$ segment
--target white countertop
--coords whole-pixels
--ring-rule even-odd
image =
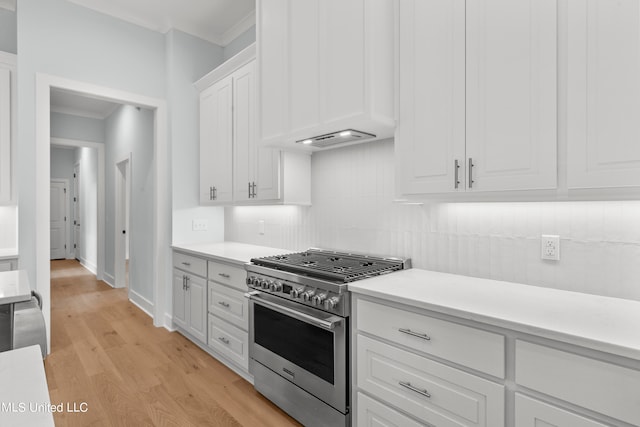
[[[28,278],[27,272],[24,270],[15,270],[13,271],[0,272],[0,304],[7,304],[25,301],[31,300],[31,289]]]
[[[410,269],[349,284],[349,290],[355,293],[380,298],[488,324],[511,329],[631,358],[640,360],[640,302],[526,285],[416,269]]]
[[[0,248],[0,260],[13,259],[17,259],[19,256],[18,250],[14,248],[8,248],[10,249],[4,248]]]
[[[234,242],[221,242],[219,243],[180,244],[173,245],[172,248],[179,251],[210,258],[215,258],[224,261],[242,265],[249,262],[251,258],[277,255],[291,252],[291,250],[280,249],[246,244]]]
[[[0,404],[4,406],[0,413],[0,426],[26,427],[37,426],[41,427],[54,426],[54,422],[41,351],[38,345],[27,347],[0,353]]]

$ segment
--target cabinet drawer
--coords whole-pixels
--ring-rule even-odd
[[[248,371],[248,333],[238,328],[209,313],[209,327],[208,346],[225,356],[237,365]]]
[[[363,300],[357,300],[357,325],[358,329],[417,350],[457,363],[500,378],[505,378],[505,363],[504,336],[468,327],[422,315]]]
[[[173,266],[180,269],[203,277],[207,277],[207,260],[199,258],[189,255],[177,252],[174,252],[173,257]]]
[[[528,397],[517,393],[515,395],[515,422],[517,427],[537,427],[544,426],[567,427],[607,427],[606,425],[589,419],[582,416],[554,406]]]
[[[364,336],[358,335],[357,340],[357,387],[425,422],[441,427],[466,426],[498,427],[504,426],[504,387],[495,383]]]
[[[14,264],[14,262],[10,260],[2,260],[4,261],[0,261],[0,272],[15,270]]]
[[[422,427],[423,425],[394,410],[362,393],[357,393],[357,427],[377,427],[381,426],[388,427]]]
[[[244,297],[244,293],[242,292],[211,281],[208,282],[208,304],[209,302],[208,311],[244,330],[248,330],[248,299]]]
[[[208,262],[209,274],[209,279],[238,289],[243,291],[247,291],[246,280],[246,270],[243,268],[237,267],[222,263],[211,261]]]
[[[640,399],[638,399],[638,387],[640,383],[640,372],[627,368],[520,340],[516,340],[516,382],[524,386],[623,421],[635,425],[640,425]]]

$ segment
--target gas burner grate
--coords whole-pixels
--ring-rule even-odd
[[[310,277],[315,277],[345,283],[402,269],[404,268],[403,261],[398,259],[372,257],[364,255],[339,253],[314,249],[303,252],[267,257],[250,259],[253,264],[293,273],[303,274]]]

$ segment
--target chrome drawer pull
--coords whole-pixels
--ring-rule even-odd
[[[183,265],[188,267],[191,266],[191,263],[187,262],[182,262],[182,266]]]
[[[410,329],[405,329],[401,328],[398,330],[402,333],[416,337],[429,341],[431,338],[426,334],[419,333],[411,331]]]
[[[231,277],[230,276],[229,274],[222,273],[218,273],[218,275],[222,277],[227,279]]]
[[[219,301],[218,304],[226,308],[230,307],[230,306],[227,302],[221,301]]]
[[[399,385],[408,389],[424,396],[428,398],[432,397],[431,396],[426,389],[420,389],[413,386],[408,382],[404,382],[400,381]]]
[[[229,345],[230,341],[227,339],[223,337],[219,337],[218,339],[222,342],[227,345]]]

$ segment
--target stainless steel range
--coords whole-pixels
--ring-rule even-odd
[[[350,426],[349,327],[350,301],[347,283],[411,267],[408,260],[336,252],[312,248],[303,252],[253,259],[246,265],[248,286],[252,290],[245,295],[250,299],[249,338],[250,372],[254,375],[254,385],[256,389],[306,426]]]

